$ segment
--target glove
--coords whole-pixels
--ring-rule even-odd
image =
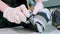
[[[41,3],[43,2],[37,2],[35,6],[34,7],[33,13],[34,15],[37,14],[38,11],[42,11],[44,8],[43,4]]]
[[[46,8],[45,9],[42,3],[43,2],[37,2],[35,6],[34,7],[33,13],[35,16],[38,12],[42,12],[46,13],[46,14],[49,20],[51,15],[51,14],[49,10]]]
[[[29,12],[26,8],[25,5],[21,5],[20,7],[13,8],[9,7],[4,10],[3,13],[3,17],[7,19],[8,21],[19,24],[22,22],[25,22],[26,21],[26,17],[29,17],[30,16]]]

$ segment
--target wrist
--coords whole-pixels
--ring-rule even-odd
[[[5,7],[7,6],[3,7],[0,9],[3,13],[5,9],[9,8],[10,7]]]
[[[4,3],[5,2],[0,1],[0,11],[2,11],[3,13],[4,9],[5,9],[9,7],[9,6]]]

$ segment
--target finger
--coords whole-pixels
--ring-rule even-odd
[[[11,14],[7,16],[8,21],[12,22],[12,23],[16,22],[16,20],[13,16],[13,14],[12,16]]]
[[[18,9],[16,8],[14,8],[13,12],[13,16],[15,20],[15,23],[19,24],[20,22],[21,24],[21,20],[17,13],[18,13]]]
[[[29,17],[30,15],[30,14],[25,5],[21,5],[20,8],[26,17]]]
[[[19,17],[23,23],[24,22],[26,21],[26,17],[25,16],[21,11],[22,10],[15,9],[19,12],[16,12]]]
[[[21,19],[20,19],[19,15],[16,14],[14,17],[15,21],[16,24],[20,24],[21,23]]]
[[[5,18],[9,21],[13,23],[14,23],[18,22],[16,20],[18,19],[14,18],[16,14],[14,10],[13,11],[13,12],[10,11],[6,13]]]
[[[19,12],[17,8],[14,8],[12,15],[14,15],[11,17],[13,17],[15,21],[13,21],[17,24],[20,24],[21,22],[21,20],[18,14],[16,13],[20,13]]]

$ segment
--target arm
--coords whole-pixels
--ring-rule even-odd
[[[5,4],[5,3],[0,0],[0,11],[2,11],[3,13],[4,9],[5,9],[9,7],[9,6]]]

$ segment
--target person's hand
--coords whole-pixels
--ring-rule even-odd
[[[44,7],[41,1],[39,3],[38,1],[34,7],[33,13],[34,15],[37,14],[38,11],[42,11],[44,8]]]
[[[49,20],[51,15],[51,14],[49,10],[46,8],[45,9],[41,1],[39,3],[38,1],[34,7],[33,13],[35,16],[38,12],[42,12],[46,13],[46,14]]]
[[[5,18],[11,22],[13,22],[18,24],[22,22],[25,22],[26,21],[26,17],[29,17],[30,15],[29,11],[26,9],[25,5],[21,5],[21,6],[14,8],[9,7],[3,11],[3,17]]]
[[[50,19],[51,14],[50,11],[47,8],[44,8],[44,7],[41,1],[38,1],[34,7],[33,14],[36,15],[38,12],[43,12],[46,13],[47,16]],[[47,12],[47,13],[46,12]]]

